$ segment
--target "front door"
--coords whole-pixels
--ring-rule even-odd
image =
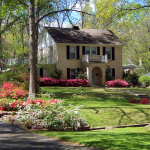
[[[94,67],[92,71],[92,82],[95,83],[93,84],[98,86],[102,85],[102,72],[100,68],[98,67]]]

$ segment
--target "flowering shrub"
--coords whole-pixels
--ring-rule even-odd
[[[81,117],[81,115],[78,111],[78,107],[80,106],[75,107],[72,105],[71,105],[69,110],[66,110],[64,106],[62,106],[63,101],[61,100],[51,99],[47,101],[45,102],[47,103],[43,103],[43,101],[39,99],[38,100],[34,100],[28,99],[27,103],[26,101],[26,105],[23,109],[27,111],[21,112],[19,113],[17,117],[24,125],[29,126],[33,128],[38,128],[41,124],[39,121],[39,119],[44,119],[42,126],[45,128],[51,129],[54,130],[59,130],[63,129],[67,127],[72,127],[72,128],[77,130],[79,128],[77,127],[82,127],[87,125],[86,119]],[[27,112],[32,112],[30,115],[26,113]],[[32,107],[35,106],[37,107]]]
[[[7,100],[3,100],[5,99],[1,100],[0,105],[0,110],[3,111],[16,111],[20,109],[23,109],[25,105],[25,102],[23,101],[16,101],[8,103]]]
[[[146,98],[142,98],[140,102],[138,103],[141,104],[149,104],[149,100]]]
[[[137,100],[133,99],[128,102],[130,103],[134,103],[145,104],[149,104],[149,100],[147,98],[143,98],[138,102]]]
[[[27,91],[23,90],[24,89],[20,86],[19,88],[15,83],[7,82],[3,82],[0,94],[0,97],[4,98],[8,98],[19,99],[23,98],[27,95]]]
[[[84,79],[70,79],[66,80],[62,79],[55,79],[46,77],[42,77],[44,78],[41,78],[41,85],[44,86],[82,86],[87,87],[91,85],[89,83],[88,80]]]
[[[106,84],[108,84],[108,87],[129,87],[130,86],[129,83],[124,80],[119,79],[115,79],[117,80],[107,81]]]
[[[133,99],[128,102],[130,103],[137,103],[137,100]]]

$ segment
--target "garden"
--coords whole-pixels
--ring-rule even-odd
[[[9,111],[19,120],[22,125],[26,127],[32,132],[62,139],[68,141],[86,145],[101,149],[112,149],[110,145],[114,144],[115,145],[114,149],[148,149],[149,145],[147,141],[149,132],[149,128],[147,127],[113,129],[109,130],[110,128],[117,126],[136,124],[145,124],[150,122],[150,117],[149,100],[144,98],[139,98],[131,94],[125,93],[116,89],[124,89],[130,91],[138,90],[139,93],[149,93],[149,88],[140,88],[137,86],[133,87],[124,80],[107,81],[108,88],[101,88],[91,87],[87,81],[87,80],[78,79],[70,80],[65,80],[46,78],[38,78],[38,85],[39,89],[36,99],[28,98],[28,83],[29,77],[28,73],[22,72],[18,73],[10,72],[3,76],[3,81],[0,94],[1,98],[0,101],[0,108],[1,112],[5,111]],[[97,128],[100,127],[106,127],[107,130],[98,130],[84,131],[92,128]],[[135,145],[131,145],[131,141],[135,141]],[[140,139],[143,143],[137,143]],[[115,87],[114,91],[113,89],[108,87]],[[8,80],[11,75],[11,80]],[[79,132],[77,131],[83,131],[85,132]],[[75,131],[77,132],[70,132]]]

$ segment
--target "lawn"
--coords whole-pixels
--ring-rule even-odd
[[[119,91],[117,91],[107,88],[108,89],[104,88],[82,87],[64,87],[54,86],[56,87],[50,86],[52,87],[42,87],[40,88],[40,92],[48,93],[52,91],[56,99],[62,99],[66,102],[64,103],[67,107],[70,104],[77,106],[77,105],[81,105],[85,106],[80,109],[79,110],[82,115],[82,116],[86,118],[88,123],[91,127],[99,127],[110,126],[125,125],[134,124],[145,123],[150,122],[150,116],[149,118],[150,112],[150,105],[142,104],[134,104],[128,103],[128,101],[134,98],[139,99],[133,95]],[[138,92],[141,90],[141,94],[142,93],[144,89],[136,89],[138,90]],[[73,100],[72,98],[73,93],[74,94],[76,93],[76,94]],[[134,90],[132,87],[132,89],[128,88],[128,90]],[[147,93],[150,89],[146,89]]]
[[[43,135],[58,138],[65,141],[76,142],[74,143],[82,144],[88,146],[97,148],[101,150],[149,150],[150,148],[149,135],[150,137],[150,128],[148,127],[136,127],[138,128],[132,127],[129,128],[123,128],[107,130],[92,131],[78,132],[54,132],[42,131],[34,131],[34,133],[42,134]]]

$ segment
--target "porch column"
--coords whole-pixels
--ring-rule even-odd
[[[105,82],[106,78],[105,79],[106,73],[106,68],[103,64],[102,69],[102,86],[105,86]]]

